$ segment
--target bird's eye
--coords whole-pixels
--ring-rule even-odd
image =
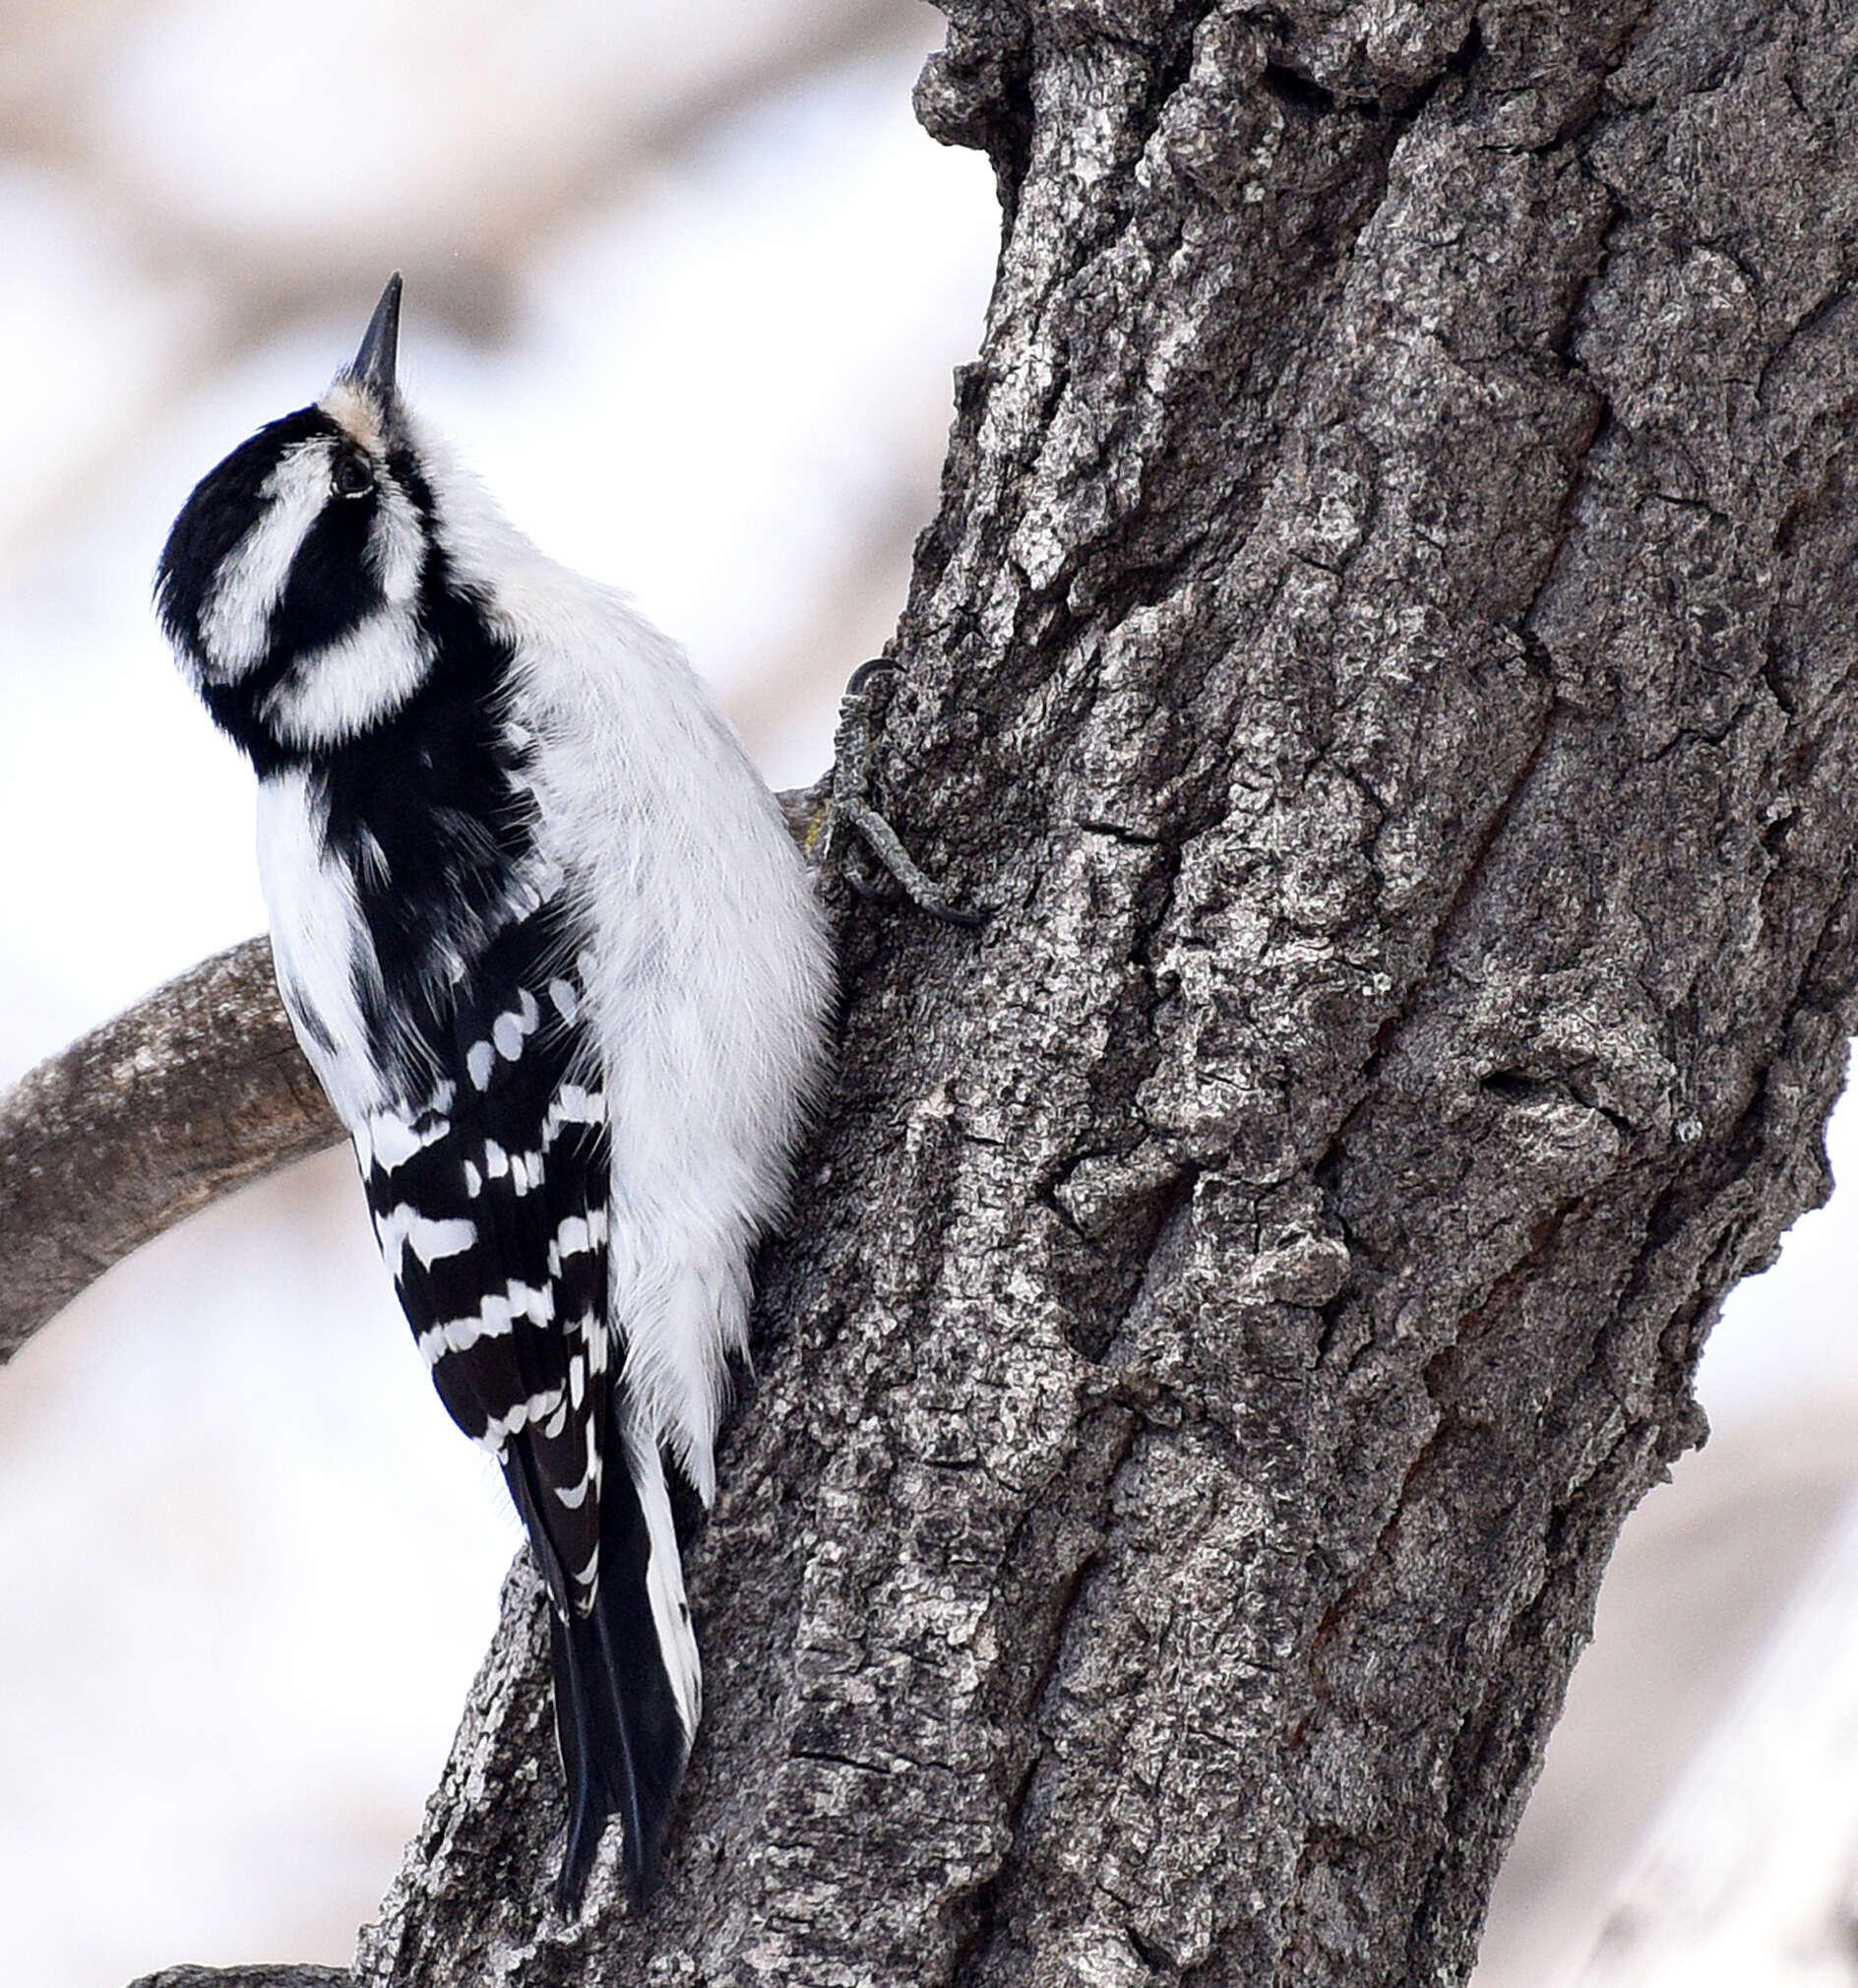
[[[372,478],[366,466],[355,456],[344,454],[338,459],[333,471],[333,486],[338,495],[347,498],[360,497],[372,488]]]

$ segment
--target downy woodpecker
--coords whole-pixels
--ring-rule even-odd
[[[156,608],[184,674],[258,775],[258,855],[280,993],[304,1051],[353,1140],[381,1251],[445,1407],[498,1461],[550,1594],[556,1728],[570,1798],[558,1899],[577,1910],[605,1819],[622,1816],[625,1877],[637,1901],[650,1884],[700,1713],[700,1670],[667,1493],[666,1459],[709,1503],[727,1357],[745,1346],[750,1249],[782,1203],[791,1151],[820,1064],[832,974],[821,915],[779,811],[678,651],[618,593],[551,563],[509,524],[409,410],[395,380],[402,280],[389,281],[357,354],[319,402],[266,425],[203,478],[178,517],[158,563]]]

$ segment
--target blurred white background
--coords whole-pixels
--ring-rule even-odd
[[[13,853],[0,902],[0,1083],[199,957],[258,929],[249,777],[207,726],[156,639],[147,590],[163,532],[194,478],[259,422],[315,397],[352,348],[388,269],[407,272],[402,377],[520,523],[553,554],[631,589],[712,681],[773,783],[798,784],[825,768],[837,687],[895,621],[914,533],[931,516],[954,367],[977,345],[997,219],[986,162],[936,148],[912,123],[907,92],[941,21],[913,0],[12,0],[0,17],[0,836]],[[209,1212],[108,1276],[0,1374],[0,1988],[110,1988],[170,1962],[346,1958],[434,1780],[517,1538],[493,1473],[445,1421],[387,1291],[346,1157],[331,1154]],[[1590,1944],[1634,1843],[1701,1733],[1727,1703],[1853,1479],[1852,1243],[1836,1209],[1803,1222],[1779,1270],[1739,1294],[1707,1359],[1703,1390],[1721,1438],[1634,1520],[1565,1725],[1498,1900],[1478,1988],[1534,1988]]]

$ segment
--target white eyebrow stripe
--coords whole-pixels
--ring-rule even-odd
[[[328,499],[330,469],[336,445],[333,437],[318,435],[286,449],[260,491],[261,509],[258,522],[220,562],[209,585],[200,629],[208,678],[224,683],[234,682],[258,666],[268,652],[271,617],[283,593],[294,559]]]
[[[388,602],[402,606],[411,601],[417,592],[424,563],[424,545],[419,517],[410,500],[389,476],[377,479],[376,512],[364,556]]]

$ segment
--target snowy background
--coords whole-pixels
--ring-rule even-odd
[[[624,586],[692,651],[774,785],[800,784],[824,769],[837,688],[895,621],[914,533],[931,514],[955,366],[975,349],[995,249],[996,213],[985,161],[936,148],[911,121],[907,92],[941,23],[915,0],[15,0],[0,21],[0,1083],[197,959],[259,928],[248,774],[209,728],[159,646],[147,601],[155,554],[191,482],[258,423],[314,398],[352,349],[387,271],[407,272],[402,380],[515,517],[550,553]],[[330,1154],[208,1212],[109,1275],[0,1374],[0,1988],[114,1988],[164,1963],[346,1958],[434,1782],[517,1536],[491,1468],[450,1429],[390,1300],[346,1158]],[[1803,1221],[1778,1270],[1737,1295],[1706,1363],[1703,1392],[1720,1438],[1633,1521],[1567,1720],[1500,1896],[1478,1988],[1533,1988],[1591,1938],[1632,1844],[1702,1729],[1731,1694],[1854,1478],[1853,1238],[1837,1208]]]

